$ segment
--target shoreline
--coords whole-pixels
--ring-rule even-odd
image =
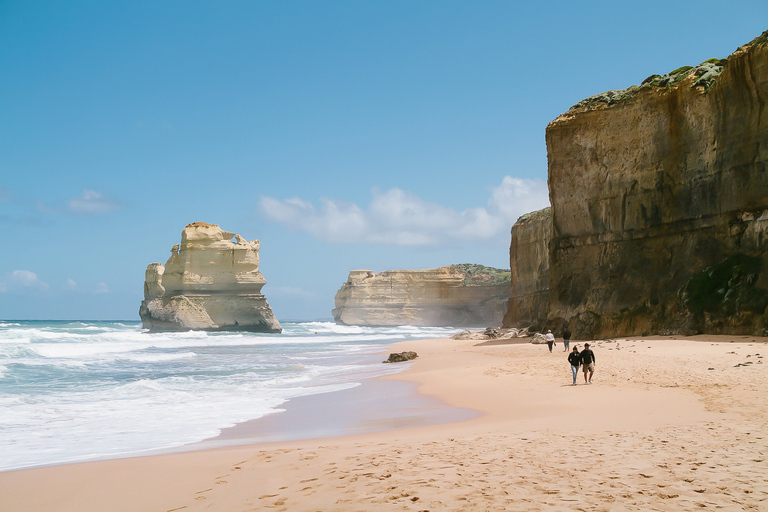
[[[405,368],[392,374],[363,378],[355,387],[288,398],[276,411],[257,418],[246,420],[229,427],[221,428],[218,435],[201,440],[178,445],[57,462],[53,462],[0,470],[0,475],[5,473],[147,457],[154,457],[189,452],[212,450],[221,448],[351,436],[464,421],[476,417],[479,413],[469,409],[448,406],[436,398],[418,393],[416,384],[396,377],[410,368]],[[399,344],[409,341],[391,343],[381,354],[384,358]],[[357,404],[354,408],[347,407],[350,402]],[[409,362],[395,364],[411,366]]]
[[[417,392],[417,383],[396,378],[408,368],[398,373],[363,380],[359,385],[349,389],[292,398],[281,406],[282,411],[239,423],[235,426],[223,429],[218,436],[180,447],[178,451],[191,451],[230,446],[257,445],[293,441],[302,441],[354,436],[465,421],[477,417],[480,413],[469,409],[449,406],[437,399]]]
[[[392,351],[415,350],[420,356],[408,370],[381,379],[407,382],[422,395],[442,401],[446,406],[470,408],[482,414],[464,421],[342,436],[228,446],[161,455],[57,466],[0,473],[0,489],[12,510],[97,511],[110,502],[112,510],[393,510],[461,510],[496,507],[519,510],[557,510],[574,506],[574,501],[584,500],[601,510],[616,505],[628,510],[675,510],[714,506],[758,509],[768,504],[768,485],[761,476],[768,470],[768,463],[755,455],[767,452],[768,409],[763,398],[768,388],[768,367],[761,360],[768,357],[768,338],[751,337],[743,343],[729,343],[734,337],[706,336],[700,338],[646,337],[590,341],[597,356],[596,384],[572,386],[561,343],[551,355],[544,345],[520,344],[489,345],[469,340],[413,340],[395,344]]]

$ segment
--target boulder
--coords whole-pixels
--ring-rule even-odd
[[[388,359],[383,361],[383,363],[390,363],[403,362],[407,361],[412,360],[418,357],[417,353],[412,351],[406,351],[399,353],[391,353]]]
[[[465,330],[451,337],[451,339],[458,340],[481,340],[504,339],[510,339],[530,336],[527,329],[502,329],[492,328],[488,327],[483,331],[475,331]]]
[[[463,340],[474,339],[473,337],[473,333],[469,330],[465,330],[453,336],[451,336],[451,339],[458,340]]]

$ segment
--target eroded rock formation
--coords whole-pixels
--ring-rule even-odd
[[[768,31],[727,58],[647,78],[641,85],[588,98],[550,123],[546,132],[552,212],[548,289],[549,305],[547,324],[550,329],[569,321],[575,339],[656,333],[717,333],[768,334],[768,108]],[[525,312],[523,295],[509,309]],[[525,259],[512,265],[536,266]],[[529,319],[508,318],[509,324]]]
[[[201,222],[188,224],[182,232],[181,244],[174,245],[170,257],[164,266],[159,263],[150,263],[145,271],[144,298],[140,308],[140,315],[144,327],[154,331],[205,330],[233,330],[263,332],[281,332],[281,328],[261,290],[266,281],[259,270],[259,240],[250,242],[237,234],[225,231],[218,226]]]
[[[352,270],[349,277],[336,294],[333,315],[337,323],[351,325],[383,326],[400,325],[435,326],[479,326],[500,325],[509,293],[509,271],[475,265],[465,264],[422,270],[391,270],[376,274],[367,270]]]
[[[543,329],[548,315],[549,305],[549,248],[551,237],[551,208],[547,208],[521,216],[511,229],[510,259],[511,267],[511,285],[510,296],[503,324],[507,327],[527,327],[532,331]]]
[[[526,327],[525,329],[508,328],[500,329],[489,327],[482,331],[476,331],[464,330],[457,334],[450,337],[450,339],[459,340],[507,340],[519,338],[526,338],[531,336]]]

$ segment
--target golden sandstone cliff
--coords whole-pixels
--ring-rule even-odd
[[[551,237],[551,207],[521,216],[511,230],[510,260],[511,264],[511,289],[503,324],[507,326],[526,327],[533,321],[534,331],[543,329],[534,320],[542,322],[546,319],[549,307],[549,244]],[[518,319],[523,319],[526,325],[519,325]]]
[[[205,330],[235,330],[261,332],[281,332],[281,328],[261,290],[266,281],[259,270],[259,240],[250,242],[237,234],[225,231],[218,226],[197,221],[186,226],[182,233],[181,243],[173,246],[170,257],[164,266],[159,263],[150,263],[145,272],[144,299],[140,308],[140,315],[144,327],[154,331]]]
[[[504,325],[558,328],[569,322],[575,338],[658,333],[734,333],[768,335],[768,103],[768,31],[724,60],[713,59],[693,68],[681,68],[663,76],[655,75],[624,91],[610,91],[583,101],[550,123],[546,132],[551,210],[551,221],[540,215],[533,220],[522,217],[512,230],[511,263],[513,271],[512,294]],[[552,237],[536,242],[535,238],[549,229]],[[540,253],[547,246],[547,258]]]
[[[376,274],[367,270],[352,270],[349,277],[336,294],[333,315],[337,323],[349,325],[384,326],[406,325],[425,326],[496,326],[501,323],[509,293],[509,271],[468,264],[421,270],[391,270]]]

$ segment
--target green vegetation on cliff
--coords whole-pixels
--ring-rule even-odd
[[[509,285],[511,281],[511,271],[507,270],[484,266],[477,264],[466,264],[453,265],[450,267],[464,274],[464,286],[490,285]]]
[[[768,291],[755,286],[763,265],[760,259],[742,254],[733,254],[718,264],[707,268],[691,277],[678,293],[686,308],[695,315],[699,316],[706,312],[711,314],[728,316],[741,312],[763,313],[768,305]]]
[[[540,210],[535,211],[527,213],[523,215],[518,218],[515,224],[522,224],[528,222],[540,222],[544,219],[551,215],[551,207],[548,206]]]
[[[679,82],[692,75],[696,77],[691,87],[703,87],[705,92],[709,91],[716,79],[722,72],[727,59],[710,58],[697,66],[683,66],[663,75],[654,74],[642,81],[640,85],[633,85],[625,89],[607,91],[587,98],[574,105],[572,109],[587,107],[592,107],[598,104],[612,105],[617,104],[632,98],[641,91],[653,88],[664,88],[669,89]],[[754,40],[751,44],[758,44],[764,36],[768,42],[768,30],[763,35]]]
[[[748,44],[752,45],[764,45],[768,44],[768,30],[766,30],[759,36],[753,40]]]

